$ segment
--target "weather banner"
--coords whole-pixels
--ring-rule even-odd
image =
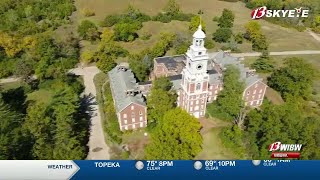
[[[285,178],[300,179],[320,179],[320,161],[286,160],[209,160],[187,160],[183,161],[161,160],[140,161],[136,160],[107,160],[103,161],[87,160],[76,161],[62,160],[41,160],[37,161],[19,160],[9,161],[3,159],[0,163],[0,179],[89,179],[105,179],[112,178],[127,179],[131,178],[148,179],[162,179],[172,177],[179,177],[187,179],[236,179],[250,178],[263,179],[281,179]]]

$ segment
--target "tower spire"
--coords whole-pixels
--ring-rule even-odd
[[[199,19],[200,19],[198,29],[202,30],[201,19],[201,15],[198,16],[200,16]]]

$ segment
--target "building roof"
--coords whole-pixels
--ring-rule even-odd
[[[202,28],[201,24],[200,24],[197,30],[193,35],[194,38],[200,39],[204,39],[206,36],[204,32],[203,33]]]
[[[165,67],[170,71],[174,71],[178,73],[181,73],[182,69],[185,67],[186,61],[186,56],[184,55],[178,55],[176,56],[168,56],[155,58],[156,63],[160,64],[160,63],[164,64]]]
[[[215,54],[213,61],[217,64],[223,69],[225,69],[227,65],[233,65],[239,69],[240,73],[240,80],[243,80],[245,83],[246,87],[250,86],[254,83],[260,80],[261,82],[262,78],[261,79],[258,75],[252,74],[254,75],[247,74],[251,71],[250,68],[244,66],[244,64],[240,63],[240,58],[234,57],[222,51],[219,51],[219,52]]]
[[[117,112],[121,111],[126,107],[133,103],[139,104],[143,106],[147,106],[146,105],[143,98],[141,93],[139,92],[138,85],[135,78],[134,79],[134,75],[130,69],[120,68],[118,66],[109,71],[108,73],[110,81],[110,85]],[[128,92],[132,92],[134,94],[128,94]]]

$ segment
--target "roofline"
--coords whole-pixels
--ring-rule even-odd
[[[173,57],[184,56],[186,57],[186,54],[181,54],[179,55],[175,55],[171,56],[169,55],[167,56],[155,57],[154,60],[157,59],[169,57]]]
[[[132,104],[135,104],[145,108],[148,108],[146,106],[133,102],[132,102],[117,112],[121,113],[119,112],[121,112],[126,108]]]
[[[263,82],[262,79],[257,79],[259,80],[255,81],[250,85],[245,88],[243,92],[243,97],[245,94],[246,90],[252,86],[257,82],[259,82],[259,81],[267,87],[269,86]]]

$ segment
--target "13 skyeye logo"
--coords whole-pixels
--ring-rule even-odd
[[[264,17],[287,17],[291,18],[298,17],[302,17],[304,18],[308,17],[309,11],[308,9],[303,9],[302,7],[293,9],[291,10],[270,10],[265,6],[261,6],[263,7],[259,7],[253,10],[251,14],[252,19],[260,19]]]

